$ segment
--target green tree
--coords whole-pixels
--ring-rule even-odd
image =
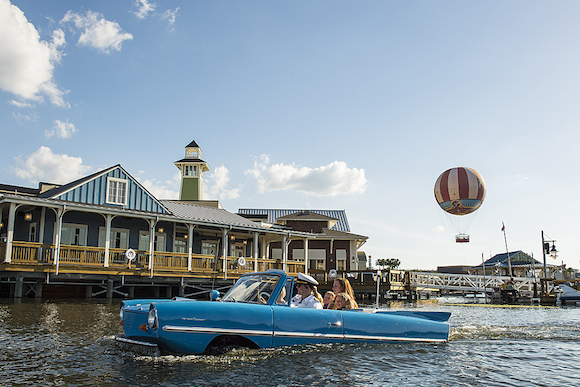
[[[395,258],[388,258],[386,259],[379,259],[376,261],[377,265],[382,267],[386,267],[390,270],[396,269],[396,268],[400,266],[401,263],[399,259]]]

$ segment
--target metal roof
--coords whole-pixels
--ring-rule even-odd
[[[507,267],[511,264],[512,267],[519,266],[529,266],[533,263],[538,267],[543,266],[543,263],[542,263],[525,253],[520,250],[512,252],[509,252],[509,257],[512,258],[510,263],[508,263],[508,257],[507,253],[498,254],[485,261],[484,264],[486,268],[493,267]],[[482,263],[478,265],[470,268],[472,269],[482,268]],[[519,259],[524,258],[527,260],[513,260],[514,256],[518,256]],[[552,265],[546,265],[549,266],[554,266]]]
[[[184,219],[203,221],[241,227],[246,227],[260,229],[264,229],[259,224],[234,213],[229,212],[226,210],[213,207],[199,205],[169,200],[160,200],[161,203],[172,213],[177,217]]]
[[[201,224],[213,227],[226,228],[230,227],[238,229],[275,234],[289,234],[300,236],[316,237],[315,234],[273,227],[266,227],[235,214],[222,209],[174,201],[164,200],[159,200],[172,214],[163,214],[152,212],[113,207],[106,205],[99,205],[74,202],[56,199],[35,197],[20,195],[0,193],[0,205],[4,202],[14,202],[29,205],[37,205],[60,209],[64,206],[73,211],[84,211],[93,213],[123,215],[149,219],[156,219],[167,221]]]
[[[239,209],[237,214],[246,215],[268,215],[268,222],[275,223],[276,219],[295,213],[304,211],[305,210],[289,209]],[[315,210],[309,209],[308,211],[327,216],[338,220],[338,222],[330,229],[338,231],[350,232],[350,228],[348,222],[345,210]]]

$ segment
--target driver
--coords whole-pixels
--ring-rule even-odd
[[[296,283],[296,289],[298,294],[292,298],[290,307],[323,309],[322,300],[322,296],[318,292],[316,287],[319,283],[312,277],[303,273],[299,273]]]

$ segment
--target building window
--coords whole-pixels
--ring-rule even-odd
[[[202,244],[202,254],[205,255],[214,256],[216,255],[217,247],[217,242],[213,241],[203,241]]]
[[[245,245],[242,243],[230,243],[230,256],[235,257],[245,257]]]
[[[309,270],[326,270],[326,249],[308,249],[309,261]]]
[[[175,239],[174,244],[174,252],[181,253],[187,253],[188,246],[187,245],[187,239],[180,237],[179,237]]]
[[[188,176],[193,177],[197,176],[197,166],[193,165],[186,165],[184,171],[184,176]]]
[[[106,202],[110,204],[125,205],[127,200],[127,180],[120,179],[109,177],[107,181],[107,195]]]
[[[86,246],[87,229],[87,225],[69,224],[63,224],[61,231],[61,244],[65,245],[78,246]]]
[[[111,248],[124,249],[128,249],[129,231],[128,229],[111,228],[110,233],[110,242],[109,247]],[[106,227],[99,227],[99,239],[98,243],[99,247],[105,247],[105,239]]]
[[[149,251],[150,232],[141,230],[139,237],[139,250],[145,251]],[[166,249],[165,245],[166,235],[165,233],[158,233],[158,231],[155,235],[154,247],[154,251],[165,251]]]
[[[336,258],[337,262],[336,269],[340,271],[345,271],[348,269],[346,268],[347,258],[346,249],[337,249],[336,252]]]

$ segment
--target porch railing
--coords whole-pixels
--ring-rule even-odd
[[[23,264],[54,264],[55,245],[30,242],[13,241],[12,248],[11,262]],[[105,249],[101,247],[60,245],[59,265],[72,265],[92,267],[104,267],[105,259]],[[188,272],[188,254],[184,253],[155,251],[153,264],[154,270],[160,271]],[[109,253],[109,267],[137,268],[146,269],[149,265],[149,251],[136,251],[136,259],[129,264],[125,256],[126,249],[118,249],[110,248]],[[210,255],[192,254],[191,272],[223,275],[223,258]],[[235,277],[239,275],[255,271],[256,261],[251,257],[245,257],[245,264],[240,266],[238,257],[227,257],[227,266],[228,276]],[[280,260],[272,259],[257,259],[257,271],[264,271],[270,269],[282,269],[283,265]],[[304,270],[304,261],[287,261],[288,273],[295,274]],[[4,262],[6,243],[0,243],[0,263]]]

